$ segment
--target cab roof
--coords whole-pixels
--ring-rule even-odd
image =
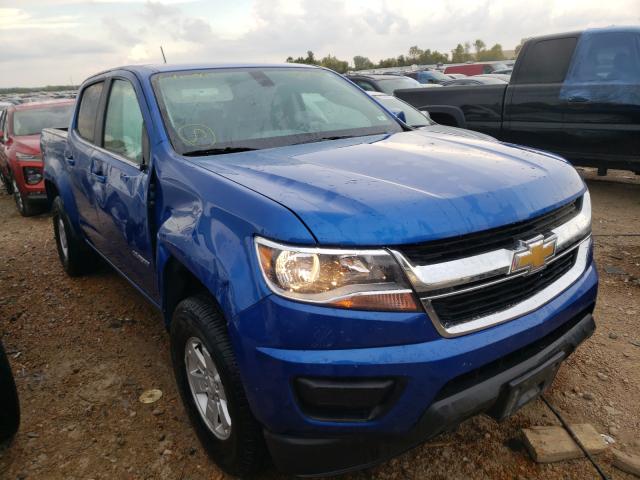
[[[125,65],[102,71],[91,76],[91,78],[122,70],[131,72],[141,77],[148,77],[154,74],[159,73],[186,71],[191,71],[218,69],[245,68],[321,68],[314,65],[291,63],[278,63],[274,64],[262,63],[193,63],[189,64],[169,63],[167,64]]]

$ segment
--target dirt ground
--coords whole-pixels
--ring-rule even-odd
[[[125,281],[107,268],[86,278],[70,279],[63,273],[56,254],[49,215],[20,218],[9,195],[0,192],[0,332],[14,370],[22,407],[21,428],[13,443],[0,454],[0,479],[221,479],[226,478],[204,454],[188,422],[172,378],[167,335],[158,313]],[[591,422],[599,432],[610,435],[622,451],[640,453],[640,178],[627,172],[614,172],[606,177],[596,177],[592,170],[584,170],[592,195],[594,211],[593,229],[601,284],[596,315],[599,330],[566,362],[547,397],[570,422]],[[540,399],[500,425],[485,417],[472,418],[457,429],[380,466],[342,478],[429,479],[455,478],[536,479],[599,478],[592,465],[584,459],[545,465],[535,464],[523,448],[519,430],[532,425],[555,425],[559,423]],[[610,451],[596,457],[611,479],[632,479],[612,466]],[[159,387],[164,394],[156,404],[146,405],[137,400],[142,391]],[[263,478],[284,478],[271,468]]]

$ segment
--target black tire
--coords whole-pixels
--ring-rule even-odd
[[[12,190],[14,199],[18,212],[24,217],[28,217],[33,216],[40,212],[39,205],[34,204],[34,203],[21,193],[15,181],[16,180],[12,180]]]
[[[0,443],[10,441],[14,436],[18,429],[20,420],[20,412],[18,396],[12,372],[5,352],[1,341],[0,343],[0,438]]]
[[[70,276],[74,277],[89,273],[95,269],[98,262],[97,256],[84,241],[75,231],[72,226],[64,209],[64,205],[61,198],[57,195],[52,204],[52,218],[54,233],[58,254],[64,270]],[[66,239],[66,250],[63,246],[63,239]],[[61,236],[61,230],[64,226],[64,236]]]
[[[201,294],[183,300],[177,307],[173,315],[171,327],[171,350],[174,372],[182,399],[193,426],[205,450],[221,469],[232,475],[245,477],[259,471],[264,464],[266,450],[261,428],[250,410],[231,343],[228,335],[224,318],[213,299],[209,295]],[[230,436],[225,439],[219,439],[206,424],[196,404],[187,379],[185,356],[188,341],[193,338],[197,338],[207,350],[217,369],[226,395],[228,412],[231,420]]]

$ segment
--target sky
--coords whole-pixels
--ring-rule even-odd
[[[159,46],[163,46],[169,63],[208,62],[282,62],[289,56],[305,56],[307,50],[313,50],[317,58],[330,54],[351,62],[354,55],[368,56],[372,61],[407,53],[411,45],[449,53],[457,44],[481,38],[489,47],[499,42],[505,50],[513,49],[523,37],[613,25],[640,25],[640,0],[290,0],[0,0],[0,87],[77,84],[93,73],[119,65],[162,62]]]

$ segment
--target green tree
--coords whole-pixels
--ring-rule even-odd
[[[484,50],[479,53],[478,58],[479,61],[485,61],[504,60],[505,58],[501,44],[496,44],[488,50]]]
[[[479,60],[482,53],[486,48],[486,45],[484,41],[480,39],[477,39],[473,44],[474,48],[476,52],[476,59]]]
[[[465,44],[458,44],[455,49],[452,50],[451,63],[464,63],[472,60],[473,56],[470,52],[470,46],[469,42],[465,42]]]
[[[409,53],[408,58],[409,58],[415,63],[419,62],[420,58],[424,55],[424,51],[417,46],[413,46],[409,48]]]
[[[349,70],[349,65],[347,61],[340,60],[336,57],[329,54],[325,57],[321,59],[319,64],[324,67],[335,71],[339,73],[345,73]]]
[[[354,69],[357,70],[361,70],[370,69],[374,68],[374,64],[368,57],[360,56],[355,56],[353,59]]]

